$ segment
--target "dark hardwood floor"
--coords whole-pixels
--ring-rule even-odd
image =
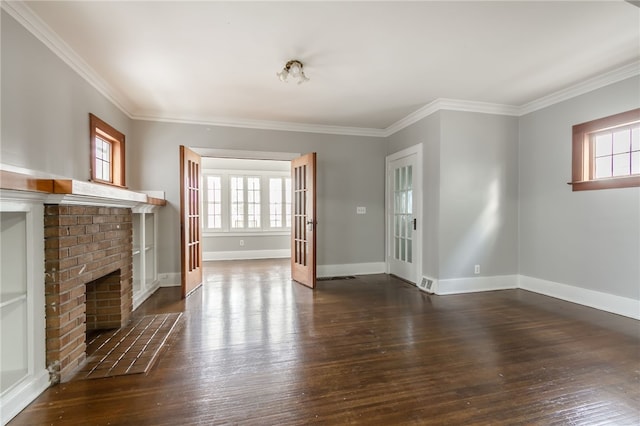
[[[169,340],[158,361],[148,374],[74,381],[52,387],[13,420],[9,425],[193,425],[238,424],[276,425],[291,424],[383,424],[600,425],[640,425],[640,322],[520,290],[512,290],[448,296],[428,296],[406,283],[383,274],[342,281],[319,281],[316,292],[289,281],[288,261],[272,261],[207,263],[205,269],[206,284],[184,301],[179,300],[180,288],[159,289],[134,315],[184,311],[181,328]]]

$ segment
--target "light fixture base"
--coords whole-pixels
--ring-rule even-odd
[[[284,67],[280,72],[276,74],[282,82],[288,82],[288,78],[291,77],[298,80],[298,84],[301,84],[305,82],[311,80],[304,74],[304,66],[302,62],[298,60],[289,60]]]

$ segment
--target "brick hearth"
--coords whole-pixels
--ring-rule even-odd
[[[53,381],[67,381],[86,359],[86,334],[87,325],[92,329],[123,327],[129,323],[132,311],[132,212],[127,208],[59,205],[45,205],[45,285],[46,307],[46,364],[53,377]]]

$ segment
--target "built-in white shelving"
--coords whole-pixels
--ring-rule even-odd
[[[131,208],[138,223],[134,225],[134,273],[138,280],[138,290],[134,292],[134,307],[138,305],[158,288],[156,243],[157,228],[155,210],[165,204],[164,193],[160,191],[138,192],[78,180],[40,177],[38,172],[0,164],[0,384],[0,425],[6,424],[50,385],[49,373],[46,367],[44,239],[44,204],[84,205]]]
[[[49,375],[45,365],[44,270],[44,208],[41,200],[34,200],[28,196],[12,195],[3,194],[0,198],[0,423],[4,425],[45,389],[49,384]]]
[[[142,206],[133,209],[133,308],[135,309],[145,300],[158,289],[159,285],[157,270],[157,252],[156,248],[157,220],[156,207],[152,206]]]

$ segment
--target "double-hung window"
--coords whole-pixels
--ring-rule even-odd
[[[269,177],[269,226],[272,228],[291,228],[291,178],[277,177]]]
[[[227,171],[226,170],[203,172],[205,189],[203,199],[205,218],[203,222],[204,230],[212,232],[253,232],[288,231],[291,226],[291,179],[286,172]]]
[[[206,188],[205,195],[206,202],[205,207],[205,211],[207,226],[209,229],[216,230],[222,230],[222,176],[205,176],[205,184]]]
[[[230,205],[231,209],[230,216],[230,227],[233,229],[257,229],[261,228],[260,212],[261,206],[260,177],[254,176],[230,176]]]
[[[90,162],[91,180],[95,182],[103,183],[121,187],[125,187],[125,135],[114,128],[94,115],[89,113],[90,129]]]

